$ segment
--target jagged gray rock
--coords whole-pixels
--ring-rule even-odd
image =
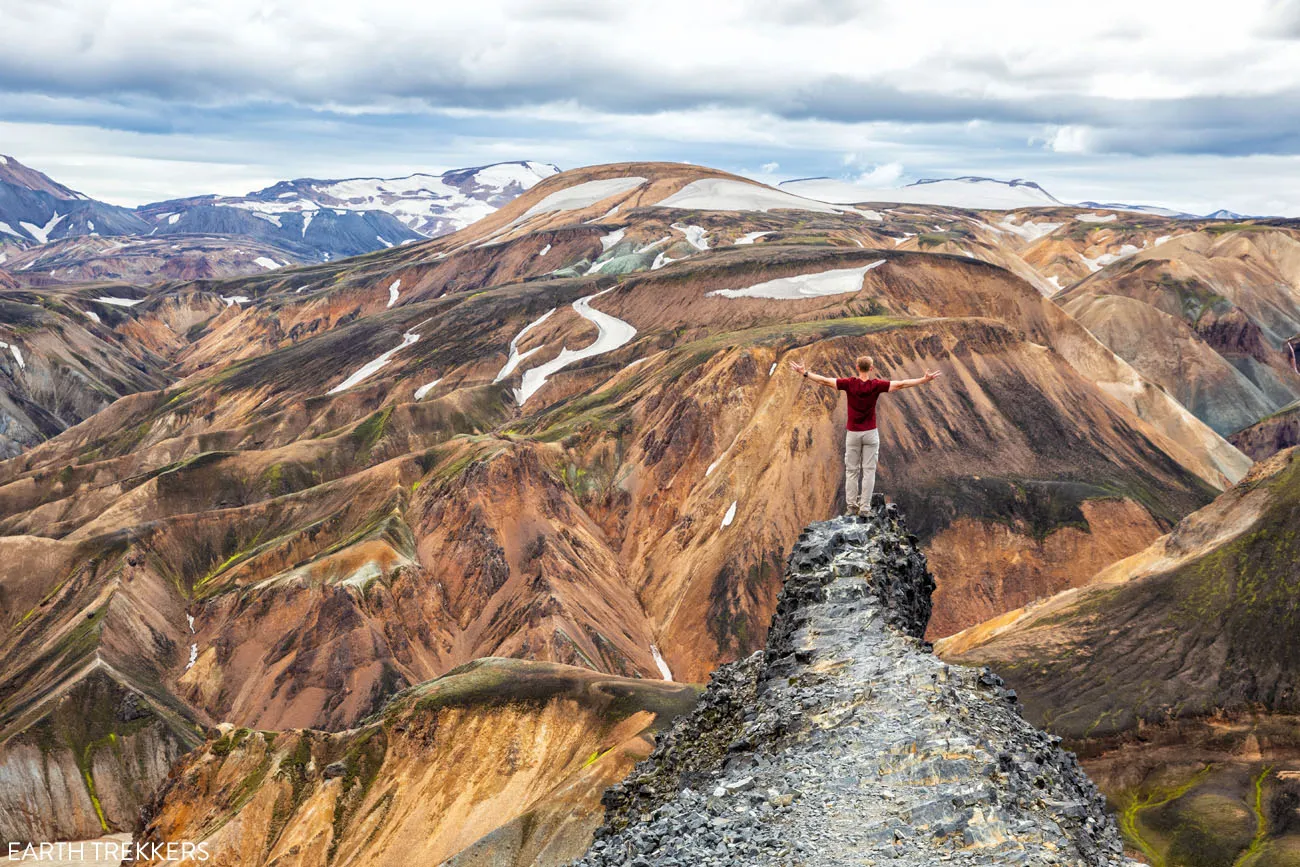
[[[1120,837],[1097,789],[1056,739],[1022,719],[1013,693],[991,671],[950,666],[933,656],[921,638],[929,617],[933,579],[895,507],[877,499],[869,516],[816,523],[804,531],[788,560],[786,579],[766,650],[717,671],[692,715],[679,718],[661,738],[653,754],[605,795],[606,819],[579,867],[695,867],[699,865],[936,865],[1125,865]]]

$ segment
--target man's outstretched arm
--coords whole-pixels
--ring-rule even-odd
[[[928,384],[941,376],[941,371],[926,371],[922,377],[907,380],[891,381],[889,391],[894,391]]]
[[[812,372],[807,369],[805,365],[797,361],[791,361],[790,366],[798,373],[805,378],[813,382],[832,388],[836,388],[836,379],[820,375]]]

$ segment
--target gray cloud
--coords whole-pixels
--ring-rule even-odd
[[[219,110],[230,105],[280,104],[376,113],[458,110],[504,111],[564,103],[607,114],[638,115],[722,108],[768,113],[782,119],[861,123],[941,124],[967,122],[1088,126],[1104,131],[1089,138],[1096,148],[1112,152],[1295,153],[1300,120],[1291,109],[1300,86],[1300,64],[1290,63],[1291,76],[1253,76],[1222,92],[1188,93],[1187,80],[1198,75],[1213,85],[1255,62],[1263,47],[1234,45],[1211,53],[1189,44],[1186,51],[1143,50],[1150,34],[1140,21],[1099,29],[1093,41],[1079,40],[1072,55],[1048,50],[1030,34],[949,33],[958,43],[917,52],[916,62],[884,68],[868,44],[887,47],[891,38],[916,40],[915,21],[902,20],[884,4],[846,0],[751,0],[747,3],[670,7],[654,18],[638,17],[641,5],[576,0],[480,2],[469,9],[437,5],[399,14],[384,5],[360,10],[342,4],[232,3],[202,7],[185,4],[153,10],[113,0],[67,0],[46,4],[0,0],[0,92],[105,103],[160,102]],[[1300,0],[1272,0],[1262,13],[1274,36],[1300,27]],[[1120,83],[1104,89],[1089,83],[1089,72],[1157,81],[1156,96]],[[697,25],[671,12],[724,10]]]
[[[1300,38],[1300,0],[1271,0],[1258,30],[1261,35],[1269,37],[1295,40]]]
[[[1071,167],[1113,165],[1123,158],[1156,168],[1194,160],[1256,159],[1256,165],[1295,167],[1273,158],[1300,154],[1300,60],[1286,40],[1300,36],[1300,0],[1239,0],[1234,15],[1208,20],[1173,0],[1096,0],[1087,12],[1024,0],[888,4],[874,0],[660,0],[654,5],[587,0],[478,0],[473,4],[352,4],[341,1],[227,0],[222,4],[146,4],[116,0],[0,1],[0,117],[28,131],[108,129],[147,143],[156,159],[184,160],[181,143],[212,164],[242,166],[250,149],[267,155],[262,163],[219,176],[260,182],[269,175],[345,173],[357,156],[401,170],[523,155],[572,164],[628,157],[711,160],[726,169],[780,162],[783,173],[818,174],[837,170],[845,153],[858,153],[867,165],[905,166],[906,174],[981,173],[1070,178]]]

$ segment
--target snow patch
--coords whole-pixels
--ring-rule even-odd
[[[548,243],[538,252],[537,256],[542,257],[546,256],[550,251],[552,249],[552,245]]]
[[[241,295],[228,296],[220,295],[221,300],[225,303],[226,307],[230,307],[236,305],[240,305],[250,303],[251,299],[249,297]]]
[[[757,231],[748,233],[736,239],[733,243],[735,245],[749,245],[754,243],[757,239],[775,233],[772,231]]]
[[[769,377],[775,373],[777,367],[777,363],[775,361],[771,366],[769,370]]]
[[[697,250],[702,251],[709,249],[709,244],[706,235],[706,230],[702,227],[695,225],[684,225],[680,223],[674,223],[669,227],[682,233],[685,237],[686,242]]]
[[[421,400],[435,387],[442,381],[442,378],[440,377],[425,384],[417,388],[414,393],[414,399],[417,401]]]
[[[392,283],[388,289],[389,295],[389,299],[386,306],[390,308],[396,303],[399,297],[399,291],[401,282],[400,278]]]
[[[609,197],[629,192],[645,183],[646,177],[620,177],[586,182],[551,193],[526,211],[514,222],[519,222],[538,214],[558,211],[577,210],[589,207]]]
[[[101,319],[97,314],[92,311],[87,310],[82,310],[83,314],[99,325],[101,323]]]
[[[357,385],[388,364],[394,355],[399,351],[415,343],[420,337],[419,333],[407,332],[403,336],[402,342],[396,347],[387,351],[364,365],[352,374],[340,384],[329,390],[328,394],[335,394]]]
[[[653,659],[664,681],[671,682],[673,681],[672,673],[662,656],[656,645],[652,644],[650,647]]]
[[[570,350],[566,347],[552,360],[526,371],[523,375],[521,387],[515,390],[516,401],[521,406],[544,385],[549,376],[574,363],[612,351],[630,342],[637,332],[631,324],[590,307],[591,301],[612,290],[612,288],[574,301],[572,307],[581,316],[596,325],[598,333],[594,342],[581,350]]]
[[[283,266],[272,259],[265,257],[258,257],[254,259],[254,263],[268,270],[272,270],[277,269]]]
[[[640,254],[645,253],[672,240],[672,236],[669,235],[636,249],[636,254]]]
[[[392,248],[394,245],[382,237],[377,235],[375,239],[387,248]]]
[[[96,302],[122,307],[131,307],[142,302],[145,299],[130,299],[108,296],[99,296],[93,299]]]
[[[842,294],[855,293],[861,290],[863,278],[867,272],[885,264],[886,260],[882,259],[857,268],[837,269],[771,280],[741,289],[726,289],[709,292],[708,296],[720,296],[728,298],[763,298],[787,300]]]
[[[689,210],[766,211],[777,209],[803,210],[825,213],[840,213],[850,209],[834,206],[822,201],[807,198],[767,186],[722,178],[707,178],[694,181],[657,203],[656,206]]]
[[[737,509],[738,501],[733,501],[722,519],[721,528],[725,528],[731,525],[735,517]]]
[[[34,238],[40,243],[44,244],[48,242],[50,233],[66,216],[55,212],[51,219],[41,228],[29,222],[21,221],[18,224],[23,228]]]
[[[656,257],[651,266],[651,270],[657,270],[667,265],[677,261],[681,261],[682,260],[668,257],[666,252],[660,252]]]
[[[1093,274],[1112,263],[1129,257],[1141,251],[1139,248],[1131,244],[1124,244],[1117,253],[1106,253],[1091,259],[1080,254],[1080,258]]]
[[[626,228],[621,228],[601,237],[602,253],[607,252],[621,241],[626,233]]]
[[[198,656],[198,645],[195,643],[191,643],[189,649],[189,659],[184,670],[188,671],[196,664]]]
[[[0,221],[0,231],[18,238],[22,240],[26,240],[25,236],[15,230],[6,222]]]
[[[8,348],[14,357],[20,369],[25,369],[25,363],[24,358],[20,349],[17,345],[0,341],[0,350]]]
[[[1063,223],[1052,223],[1048,222],[1040,223],[1029,221],[1017,224],[1013,220],[1013,216],[1009,216],[993,227],[1013,233],[1027,241],[1032,242],[1049,234],[1064,225]]]
[[[552,308],[539,318],[527,324],[510,342],[508,359],[493,381],[494,385],[509,377],[522,361],[540,349],[540,346],[521,354],[518,349],[519,342],[527,333],[547,320],[551,315],[555,313],[557,308]]]
[[[1075,219],[1082,222],[1093,223],[1107,223],[1117,220],[1117,215],[1113,214],[1102,215],[1094,213],[1076,215]]]

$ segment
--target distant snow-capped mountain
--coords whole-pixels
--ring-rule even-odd
[[[356,255],[453,232],[484,217],[560,169],[553,164],[529,161],[511,162],[447,171],[440,175],[416,174],[401,178],[301,179],[282,182],[244,196],[205,195],[153,203],[130,210],[93,200],[8,157],[0,155],[0,242],[25,247],[81,236],[126,236],[208,235],[230,239],[247,238],[278,247],[301,261],[322,261]]]
[[[132,210],[97,201],[57,183],[44,174],[24,165],[12,157],[0,155],[0,242],[27,246],[79,235],[119,235],[148,230],[148,225]]]
[[[1172,209],[1156,206],[1131,204],[1127,203],[1086,201],[1078,203],[1078,207],[1107,210],[1114,210],[1148,214],[1155,216],[1178,218],[1184,218],[1196,216],[1191,214]]]
[[[1004,181],[984,177],[964,176],[945,179],[924,179],[900,188],[886,189],[865,187],[851,182],[822,177],[787,181],[780,184],[781,189],[806,197],[839,204],[871,202],[932,205],[975,209],[1004,210],[1032,207],[1060,207],[1066,205],[1033,182],[1020,179]]]
[[[418,236],[432,237],[455,231],[481,219],[559,169],[553,164],[523,161],[452,170],[439,175],[417,174],[397,178],[301,179],[282,182],[242,197],[212,196],[156,203],[141,208],[155,214],[165,214],[171,226],[183,220],[185,210],[193,203],[246,210],[269,222],[286,214],[319,215],[328,210],[363,213],[377,211],[389,214]]]
[[[1035,182],[1019,179],[1005,181],[984,177],[965,176],[945,179],[926,179],[898,188],[886,189],[865,187],[851,182],[823,177],[787,181],[780,184],[781,188],[805,197],[840,204],[853,204],[870,202],[929,205],[984,210],[1010,210],[1022,208],[1071,207],[1132,212],[1172,218],[1194,218],[1193,214],[1158,206],[1112,202],[1086,201],[1072,204],[1056,198]],[[1240,219],[1244,216],[1230,211],[1221,210],[1205,216],[1212,219]]]
[[[440,175],[416,174],[400,178],[304,179],[284,181],[242,197],[207,196],[153,203],[137,210],[153,225],[152,234],[196,233],[242,234],[280,245],[301,254],[338,258],[453,232],[483,218],[545,178],[560,171],[552,164],[522,161],[447,171]]]
[[[1226,209],[1220,209],[1204,216],[1208,219],[1225,220],[1229,220],[1250,219],[1249,215],[1242,214]]]
[[[418,174],[397,178],[358,178],[342,180],[323,180],[306,179],[283,182],[244,198],[255,211],[269,205],[275,208],[342,208],[354,210],[379,210],[391,214],[413,231],[425,237],[433,237],[455,231],[482,219],[544,179],[559,172],[558,166],[547,163],[521,161],[448,171],[440,175]]]

